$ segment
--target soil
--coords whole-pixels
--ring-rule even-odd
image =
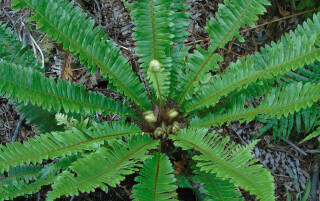
[[[294,177],[298,180],[300,190],[304,192],[307,182],[310,177],[310,168],[316,154],[304,155],[289,144],[285,142],[273,143],[272,130],[260,137],[259,145],[253,150],[256,156],[264,166],[270,170],[275,179],[277,200],[287,200],[286,186],[294,199],[298,193]],[[78,0],[79,5],[104,28],[106,34],[121,47],[121,53],[129,58],[134,68],[138,66],[137,58],[134,54],[134,40],[132,39],[133,25],[127,9],[123,5],[122,0]],[[31,33],[37,38],[45,56],[46,75],[68,79],[84,85],[89,89],[103,93],[111,98],[120,98],[116,92],[106,89],[107,81],[101,79],[100,74],[88,75],[81,64],[44,35],[35,30]],[[257,50],[263,46],[277,40],[284,33],[293,29],[305,19],[305,15],[298,16],[281,20],[255,29],[244,28],[241,33],[245,40],[244,44],[234,40],[219,52],[226,60],[220,64],[222,70],[232,62]],[[198,43],[206,49],[208,36],[204,30],[207,18],[215,17],[215,13],[218,9],[218,4],[224,1],[198,0],[185,0],[192,7],[188,10],[191,14],[188,40],[184,43],[192,45],[193,50]],[[22,124],[17,132],[16,141],[23,141],[39,133],[36,128],[27,124],[26,120],[22,119],[8,99],[0,96],[0,143],[3,144],[11,141],[19,122]],[[57,199],[63,201],[68,200],[79,201],[86,200],[90,201],[115,200],[130,200],[130,191],[135,183],[134,179],[135,175],[131,175],[114,188],[110,187],[108,193],[96,188],[96,192],[82,193],[78,196]],[[252,137],[259,134],[263,124],[257,121],[245,123],[234,122],[227,126],[214,129],[225,136],[230,136],[232,140],[243,145],[249,142]],[[30,14],[29,10],[12,11],[6,1],[0,1],[0,20],[8,22],[9,26],[14,26],[21,38],[25,38],[25,31],[20,21],[25,21]],[[260,17],[256,24],[257,25],[276,20],[297,12],[291,5],[284,0],[271,1],[272,5],[267,7],[268,13]],[[26,198],[22,197],[14,199],[18,201],[26,200],[44,200],[46,193],[52,187],[46,186],[39,192]],[[178,188],[179,200],[192,201],[196,199],[192,191],[188,189]],[[316,150],[319,146],[319,142],[313,140],[298,147],[303,150]],[[73,70],[65,74],[61,73],[61,62],[70,56],[70,66]],[[299,141],[304,136],[298,136],[293,133],[290,139],[293,143]],[[250,196],[247,192],[242,191],[246,200],[256,200],[255,196]],[[102,120],[115,120],[120,117],[114,116],[98,117]]]

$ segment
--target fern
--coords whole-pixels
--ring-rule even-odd
[[[220,77],[218,74],[211,85],[205,88],[201,94],[193,101],[188,102],[185,107],[187,112],[191,111],[199,107],[206,107],[213,106],[219,101],[221,97],[228,95],[230,92],[244,88],[249,84],[259,79],[268,78],[273,78],[273,76],[281,75],[290,70],[294,70],[298,67],[313,61],[320,55],[320,50],[314,47],[315,37],[308,37],[298,37],[292,40],[286,46],[282,43],[274,44],[270,47],[268,46],[264,49],[262,49],[262,54],[257,53],[254,55],[248,56],[246,61],[243,58],[242,62],[232,63],[230,66],[230,72],[225,73]],[[287,52],[287,49],[291,49],[294,51]],[[305,45],[298,45],[303,44]]]
[[[1,58],[9,62],[11,62],[21,66],[28,67],[36,69],[40,69],[41,65],[38,61],[38,60],[33,54],[27,47],[23,47],[23,43],[17,40],[16,39],[16,35],[8,26],[7,28],[5,24],[2,25],[0,22],[0,46],[2,47],[0,50],[0,58]]]
[[[267,124],[260,130],[260,135],[261,135],[266,132],[269,128],[272,128],[273,132],[274,141],[277,139],[287,140],[288,139],[295,123],[297,129],[297,133],[300,134],[301,132],[301,126],[303,121],[304,129],[305,127],[304,133],[308,133],[312,128],[316,120],[318,112],[317,109],[317,104],[313,104],[313,106],[309,107],[306,108],[294,113],[295,114],[289,114],[287,117],[283,116],[279,119],[276,117],[266,119],[262,117],[264,116],[258,117],[259,122],[260,121]]]
[[[175,141],[175,145],[183,148],[184,149],[195,149],[203,154],[192,158],[197,161],[197,166],[202,171],[209,173],[216,173],[218,177],[225,179],[230,179],[230,182],[237,185],[245,187],[245,189],[250,191],[252,194],[256,194],[261,201],[268,200],[272,200],[276,199],[272,196],[274,188],[273,179],[270,173],[266,169],[261,170],[261,165],[255,165],[256,159],[253,159],[254,156],[250,152],[257,142],[255,141],[249,145],[242,147],[233,143],[226,145],[230,141],[230,137],[223,138],[213,133],[207,134],[208,129],[184,129],[179,132],[177,136],[171,136],[171,139]]]
[[[102,124],[95,124],[90,128],[81,130],[74,128],[70,131],[49,133],[40,136],[36,136],[35,139],[29,137],[29,141],[23,144],[16,142],[12,142],[12,144],[7,143],[6,146],[1,145],[0,160],[0,170],[5,171],[9,169],[10,165],[13,166],[21,165],[24,163],[40,163],[44,159],[52,159],[56,157],[61,157],[65,155],[75,154],[84,150],[95,150],[106,140],[115,140],[115,139],[133,134],[142,133],[138,127],[115,122],[110,125],[106,123]]]
[[[210,200],[223,201],[227,200],[234,201],[242,201],[241,195],[234,186],[228,180],[224,180],[216,176],[216,174],[202,172],[198,169],[197,169],[193,172],[197,175],[194,177],[198,182],[199,183],[204,183],[205,185],[203,189],[202,190],[203,193],[207,195],[206,199],[204,200]]]
[[[116,182],[123,180],[125,175],[131,174],[141,166],[138,162],[151,158],[146,153],[148,149],[154,149],[159,143],[158,141],[154,141],[147,135],[143,136],[138,135],[128,138],[128,144],[121,141],[110,142],[109,144],[111,148],[103,147],[99,148],[96,152],[91,154],[86,157],[75,162],[70,168],[73,171],[77,173],[77,178],[69,171],[64,172],[58,177],[57,181],[53,186],[54,190],[48,193],[47,200],[49,201],[58,198],[62,195],[66,195],[79,194],[78,190],[82,192],[90,192],[95,187],[99,186],[107,191],[108,187],[105,185],[107,184],[114,187]]]
[[[92,92],[87,93],[82,85],[80,88],[78,85],[58,79],[57,85],[52,77],[48,78],[43,77],[40,72],[36,72],[31,69],[22,68],[13,64],[8,63],[5,61],[0,61],[0,94],[4,94],[6,91],[6,97],[10,97],[14,100],[29,102],[34,105],[36,104],[49,111],[52,109],[59,112],[63,108],[65,112],[75,112],[84,114],[86,112],[93,114],[96,112],[105,114],[114,113],[125,114],[131,116],[135,116],[135,112],[129,110],[128,106],[122,107],[121,103],[107,98],[100,94]]]
[[[56,112],[52,110],[50,111],[44,110],[33,105],[31,104],[25,105],[21,104],[22,103],[14,105],[19,108],[17,108],[19,114],[21,114],[22,118],[24,118],[28,119],[27,123],[36,125],[39,127],[39,131],[43,133],[54,131],[61,131],[63,130],[63,126],[57,124],[55,117]]]
[[[21,165],[14,167],[10,167],[9,171],[7,176],[0,177],[0,186],[8,185],[15,186],[22,180],[26,183],[28,184],[30,181],[37,178],[41,169],[42,169],[42,166],[36,165]]]
[[[269,2],[264,0],[245,0],[243,1],[225,1],[225,5],[220,4],[217,15],[217,20],[213,19],[207,22],[207,27],[205,28],[211,39],[208,51],[203,50],[199,45],[194,54],[190,56],[186,65],[189,69],[180,76],[178,88],[180,92],[176,98],[176,100],[179,105],[183,103],[186,97],[192,95],[194,82],[201,80],[204,74],[210,70],[214,70],[218,69],[217,63],[223,59],[219,55],[214,53],[218,48],[222,47],[235,36],[243,42],[243,38],[239,35],[238,30],[247,24],[254,26],[252,21],[257,19],[256,14],[262,14],[267,10],[261,5],[269,5]]]
[[[287,117],[283,116],[279,119],[275,117],[267,119],[260,117],[256,118],[261,122],[266,124],[260,131],[260,136],[272,127],[273,132],[274,140],[279,139],[288,140],[294,125],[296,122],[297,133],[300,134],[301,132],[302,121],[305,127],[305,133],[308,133],[310,131],[314,124],[318,114],[317,108],[317,104],[315,104],[311,107],[307,107],[307,108],[289,115]],[[276,79],[279,84],[283,86],[289,83],[299,82],[306,83],[316,83],[320,81],[319,61],[316,60],[314,63],[312,63],[305,68],[299,68],[295,71],[287,72],[285,76],[281,76]]]
[[[132,196],[130,196],[136,200],[143,200],[147,201],[150,200],[154,201],[159,200],[168,200],[177,194],[172,192],[175,191],[177,187],[174,185],[175,179],[172,173],[173,169],[169,160],[168,157],[163,154],[159,153],[153,152],[153,157],[145,162],[140,172],[140,176],[136,177],[136,181],[140,184],[135,185],[132,191]]]
[[[103,36],[103,30],[99,27],[93,28],[95,21],[89,18],[78,8],[73,8],[73,2],[69,4],[63,0],[38,1],[36,0],[13,0],[12,5],[17,9],[27,7],[31,9],[36,14],[27,21],[37,21],[37,28],[44,32],[47,32],[48,36],[59,43],[63,44],[65,49],[68,48],[71,53],[78,56],[82,64],[86,64],[90,71],[95,71],[97,67],[98,67],[103,75],[108,77],[110,82],[117,88],[119,92],[123,94],[138,105],[144,110],[148,110],[150,108],[150,104],[147,100],[146,92],[144,91],[143,86],[131,70],[127,60],[123,57],[119,55],[119,50],[111,41],[107,41],[107,36]],[[56,13],[47,12],[48,9],[53,9]],[[108,57],[104,57],[107,52]],[[69,29],[65,29],[66,25]]]
[[[47,185],[48,185],[54,182],[57,177],[58,176],[52,176],[54,177],[50,177],[45,180],[39,180],[35,182],[29,184],[23,183],[25,182],[20,182],[19,185],[15,186],[7,185],[8,186],[3,186],[0,190],[0,196],[1,194],[0,200],[2,201],[15,198],[16,197],[28,194],[32,194],[38,192],[41,188],[42,186]]]
[[[198,46],[193,54],[189,52],[190,48],[183,44],[188,34],[188,15],[184,10],[190,8],[180,0],[138,0],[131,3],[124,1],[134,21],[134,32],[135,48],[143,72],[139,80],[126,59],[120,55],[120,49],[105,35],[103,30],[78,7],[64,0],[12,0],[12,6],[16,9],[28,7],[34,14],[28,21],[35,21],[37,28],[75,55],[91,74],[98,69],[108,83],[108,88],[118,92],[124,101],[110,99],[101,94],[86,90],[77,84],[45,77],[38,69],[39,64],[35,56],[17,40],[15,34],[4,25],[0,25],[0,94],[17,102],[18,111],[33,124],[38,125],[41,133],[23,143],[13,142],[0,146],[0,200],[9,199],[38,192],[43,185],[51,185],[52,191],[47,192],[47,200],[54,200],[63,196],[78,195],[82,192],[92,192],[98,187],[107,192],[129,174],[139,174],[130,197],[136,200],[161,200],[179,199],[178,186],[193,189],[198,200],[243,200],[237,187],[241,187],[263,201],[275,200],[273,176],[260,165],[251,152],[258,140],[244,146],[236,145],[228,136],[224,138],[214,133],[208,133],[209,128],[236,120],[249,121],[262,114],[264,118],[280,118],[282,133],[291,127],[293,115],[308,123],[305,129],[310,130],[316,118],[317,102],[320,98],[318,67],[310,64],[320,58],[320,13],[293,31],[283,36],[277,43],[273,42],[256,53],[231,64],[221,76],[217,74],[218,63],[223,58],[216,52],[235,37],[242,42],[239,30],[247,25],[253,27],[258,14],[262,14],[267,10],[263,7],[270,4],[265,0],[226,0],[219,8],[215,19],[207,20],[206,31],[211,38],[207,51]],[[247,101],[262,96],[266,99],[254,107],[248,106]],[[101,122],[111,113],[121,116],[121,120],[117,122],[109,118],[110,122]],[[178,160],[181,155],[183,163],[173,172],[172,160]],[[180,185],[173,173],[181,176]],[[146,87],[139,81],[147,79]],[[318,135],[317,131],[305,140]],[[197,168],[192,172],[194,163]],[[191,157],[184,150],[189,150]],[[78,120],[70,117],[75,115]]]
[[[221,125],[225,123],[228,123],[237,119],[241,119],[241,121],[250,121],[256,116],[260,114],[265,114],[265,118],[270,117],[280,117],[283,115],[287,116],[289,114],[312,105],[316,100],[320,99],[320,91],[318,90],[319,84],[307,84],[303,85],[299,82],[290,84],[282,88],[274,88],[270,93],[265,96],[265,101],[260,104],[257,108],[249,108],[245,109],[243,100],[239,99],[234,99],[233,103],[233,107],[226,111],[224,114],[210,113],[200,120],[198,117],[193,118],[190,123],[194,127],[202,127],[214,125]]]
[[[16,40],[16,35],[10,28],[6,28],[3,24],[0,28],[0,43],[3,48],[1,48],[0,58],[10,63],[13,63],[22,67],[27,67],[32,68],[36,70],[42,71],[42,69],[40,70],[41,65],[38,63],[38,59],[31,52],[27,47],[23,48],[23,42]],[[55,121],[55,117],[56,111],[48,111],[33,105],[29,103],[27,105],[16,103],[15,106],[19,114],[22,114],[22,118],[29,118],[27,123],[34,124],[38,126],[40,131],[43,132],[55,131],[59,131],[63,130],[63,126],[56,126],[57,122]]]

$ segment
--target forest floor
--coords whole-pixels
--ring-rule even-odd
[[[304,135],[297,135],[294,130],[287,142],[282,141],[274,143],[272,131],[270,130],[260,137],[261,141],[254,150],[257,158],[271,172],[275,179],[276,189],[276,199],[282,201],[287,199],[287,188],[293,200],[298,197],[298,188],[303,193],[310,175],[310,169],[316,155],[309,152],[317,149],[320,143],[316,140],[298,146],[291,146],[302,139]],[[257,28],[253,29],[247,27],[241,30],[241,35],[245,38],[245,42],[241,43],[234,38],[224,49],[220,49],[220,54],[225,60],[219,64],[222,69],[238,59],[259,50],[263,46],[279,39],[284,33],[294,29],[299,24],[305,20],[306,14],[297,14],[310,9],[314,11],[314,7],[298,11],[291,3],[284,0],[274,1],[267,8],[268,12],[256,21]],[[77,0],[78,4],[99,24],[103,26],[105,31],[121,48],[122,54],[128,57],[133,66],[138,66],[137,58],[134,54],[134,40],[132,39],[133,25],[127,9],[123,5],[122,0]],[[115,93],[105,89],[105,83],[99,74],[87,75],[85,69],[70,53],[63,51],[61,47],[36,30],[31,30],[31,35],[33,35],[40,47],[45,59],[46,75],[50,76],[59,77],[83,84],[89,89],[100,92],[112,97],[119,96]],[[206,48],[209,40],[204,28],[206,24],[206,19],[214,17],[219,5],[223,1],[201,0],[185,0],[192,7],[188,10],[191,14],[188,39],[185,43],[194,49],[196,44]],[[27,124],[25,119],[22,119],[8,99],[0,97],[0,143],[10,142],[13,137],[19,142],[38,134],[36,128]],[[82,193],[78,196],[70,198],[64,197],[58,200],[88,201],[117,200],[129,200],[130,192],[134,183],[134,176],[129,176],[115,188],[110,188],[108,195],[99,189],[91,193]],[[217,128],[224,136],[229,135],[233,141],[244,145],[249,142],[252,137],[259,135],[263,124],[258,121],[246,123],[233,122],[229,125]],[[25,39],[26,43],[30,42],[23,23],[31,13],[26,9],[13,12],[8,1],[0,1],[0,20],[5,22],[16,30],[21,39]],[[46,193],[51,187],[44,187],[40,192],[26,198],[21,197],[14,200],[44,200]],[[180,188],[178,192],[182,195],[181,200],[194,200],[193,193]],[[245,200],[256,200],[254,196],[244,192]],[[107,118],[118,118],[115,116]]]

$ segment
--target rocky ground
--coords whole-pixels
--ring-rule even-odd
[[[272,130],[260,137],[261,141],[253,151],[262,164],[271,171],[275,179],[277,200],[287,200],[286,186],[293,199],[298,196],[298,188],[303,193],[310,175],[310,169],[316,155],[310,151],[319,149],[319,142],[314,141],[300,145],[298,149],[289,142],[298,142],[303,136],[297,136],[293,132],[291,141],[275,143],[273,141]],[[305,19],[305,15],[290,16],[301,11],[296,11],[291,4],[281,0],[272,1],[272,5],[267,7],[268,13],[259,17],[256,25],[266,24],[255,29],[245,28],[240,32],[246,40],[243,44],[234,39],[225,48],[220,50],[220,53],[226,60],[220,63],[221,68],[227,67],[229,63],[256,51],[262,46],[278,39],[284,33],[294,28]],[[77,5],[81,7],[103,27],[105,31],[121,48],[122,53],[128,57],[133,66],[137,66],[137,58],[134,54],[132,34],[133,25],[127,9],[123,5],[122,0],[77,0]],[[71,55],[44,35],[36,31],[31,32],[38,44],[45,59],[46,74],[55,77],[59,76],[85,85],[89,89],[100,92],[112,97],[117,97],[117,94],[104,88],[105,83],[98,74],[88,76],[84,68]],[[18,141],[22,141],[38,133],[35,128],[27,124],[25,119],[22,119],[10,102],[5,97],[0,97],[0,143],[10,142],[13,138]],[[205,0],[185,0],[192,7],[188,10],[191,14],[188,40],[184,43],[193,47],[198,44],[204,47],[208,44],[208,37],[204,30],[207,18],[214,17],[218,7],[222,0],[217,1]],[[130,191],[134,183],[133,176],[128,176],[126,180],[122,182],[115,188],[111,188],[108,194],[99,189],[90,194],[84,193],[77,197],[63,198],[59,200],[129,200]],[[258,135],[263,124],[257,121],[241,124],[235,122],[217,129],[223,135],[228,135],[235,141],[242,144],[248,143],[253,136]],[[22,22],[24,22],[30,14],[29,10],[12,11],[7,0],[0,1],[0,20],[5,21],[18,32],[21,39],[25,39],[26,43],[30,43],[30,39]],[[27,198],[18,198],[15,200],[44,200],[45,194],[51,187],[44,187],[41,191]],[[190,192],[179,189],[180,194],[185,194],[181,200],[194,200]],[[253,196],[249,196],[245,191],[246,200],[256,200]],[[41,56],[40,51],[34,46],[35,51]],[[64,67],[64,62],[68,62],[68,68]],[[116,115],[108,118],[116,119]]]

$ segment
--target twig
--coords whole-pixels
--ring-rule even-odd
[[[318,157],[314,163],[312,165],[310,170],[311,182],[311,193],[310,191],[311,196],[311,200],[313,201],[317,201],[317,196],[318,184],[319,172],[320,158]]]
[[[38,192],[37,199],[37,201],[40,201],[41,200],[41,196],[40,192]]]
[[[30,31],[27,25],[23,22],[23,24],[26,28],[27,31],[30,38],[37,48],[40,54],[41,54],[42,66],[41,68],[44,68],[44,64],[45,58],[44,60],[44,55],[40,47],[37,43],[32,36]]]
[[[73,200],[75,196],[76,195],[73,195],[70,200],[70,201],[74,201]]]
[[[24,119],[23,117],[20,117],[20,119],[15,130],[14,134],[12,138],[12,142],[14,142],[15,141],[20,129],[22,122]]]
[[[285,142],[292,146],[292,147],[302,154],[306,156],[307,155],[309,155],[307,153],[302,150],[297,146],[289,140],[285,140]]]
[[[319,154],[320,152],[320,150],[307,150],[304,152],[314,154]]]

